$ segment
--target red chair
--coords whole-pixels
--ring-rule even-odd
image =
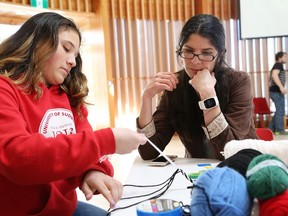
[[[260,128],[264,128],[265,127],[264,116],[267,115],[267,116],[266,120],[267,118],[270,122],[272,112],[271,111],[268,105],[265,97],[259,97],[257,98],[253,98],[254,109],[254,113],[255,125],[256,126],[257,121],[257,117],[259,117],[260,124]]]
[[[268,128],[256,128],[256,134],[257,134],[259,139],[263,140],[268,141],[274,140],[274,136],[272,131]]]

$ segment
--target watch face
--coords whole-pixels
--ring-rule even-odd
[[[216,106],[216,102],[214,98],[210,98],[204,101],[204,103],[206,108],[210,108]]]

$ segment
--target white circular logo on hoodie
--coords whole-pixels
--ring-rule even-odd
[[[76,132],[73,113],[70,110],[61,108],[56,108],[54,109],[49,109],[45,114],[40,124],[39,129],[39,133],[43,134],[46,137],[55,137],[60,134],[75,134]]]

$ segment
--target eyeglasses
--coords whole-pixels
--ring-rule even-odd
[[[196,54],[188,50],[184,50],[186,49],[183,50],[179,52],[180,57],[181,57],[185,59],[190,59],[192,60],[196,55],[197,57],[200,61],[212,62],[210,61],[212,61],[217,57],[218,53],[215,56],[211,54]]]

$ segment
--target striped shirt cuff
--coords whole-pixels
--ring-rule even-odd
[[[140,129],[137,124],[137,132],[140,133],[144,134],[147,138],[149,138],[153,136],[156,132],[154,121],[153,118],[144,128]]]
[[[205,127],[206,126],[202,126],[203,129],[205,133],[207,138],[210,140],[217,136],[225,130],[228,126],[228,124],[223,114],[224,113],[220,113],[210,124]]]

